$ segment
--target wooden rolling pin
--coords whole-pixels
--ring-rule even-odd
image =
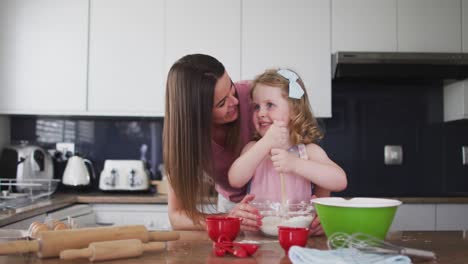
[[[127,240],[122,240],[99,242],[94,242],[90,244],[88,248],[80,249],[73,249],[65,250],[60,253],[60,258],[67,260],[81,258],[89,258],[90,261],[97,261],[110,260],[134,257],[140,256],[145,251],[157,251],[165,249],[165,243],[161,242],[157,242],[143,243],[137,239],[129,239]]]
[[[88,247],[90,243],[94,242],[129,239],[137,239],[144,243],[151,241],[169,241],[179,239],[179,233],[172,231],[155,231],[149,232],[144,225],[136,225],[132,226],[103,227],[48,231],[43,231],[38,233],[37,240],[27,241],[17,241],[2,243],[0,245],[0,255],[5,254],[36,252],[39,258],[59,256],[60,252],[67,249],[78,249]]]

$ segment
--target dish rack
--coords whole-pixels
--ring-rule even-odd
[[[60,180],[56,179],[23,179],[19,180],[10,178],[0,178],[0,187],[1,191],[0,200],[0,209],[14,209],[31,204],[39,199],[44,198],[49,198],[55,191],[57,187]],[[22,192],[16,192],[15,186],[21,187]]]

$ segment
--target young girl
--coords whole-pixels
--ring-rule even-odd
[[[289,203],[294,203],[311,200],[312,193],[320,197],[320,192],[325,190],[334,191],[340,191],[346,188],[347,182],[345,173],[337,164],[330,160],[324,150],[315,143],[322,135],[310,108],[307,94],[303,83],[296,73],[290,70],[283,69],[281,70],[268,70],[253,81],[251,95],[253,106],[253,122],[257,133],[256,137],[257,141],[250,142],[243,148],[241,156],[234,162],[229,171],[229,183],[234,187],[240,187],[250,183],[250,193],[255,194],[255,201],[265,201],[282,202],[281,173],[284,178],[286,196]]]

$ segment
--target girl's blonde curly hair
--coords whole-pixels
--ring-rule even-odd
[[[302,80],[300,77],[297,81],[305,93],[300,99],[291,98],[288,96],[289,92],[289,80],[285,78],[278,73],[278,69],[269,69],[254,79],[250,95],[251,97],[258,84],[281,88],[283,97],[289,102],[290,112],[290,118],[288,126],[290,133],[290,141],[292,145],[314,143],[323,138],[323,134],[319,127],[316,119],[312,113],[306,89]],[[260,135],[256,132],[253,139],[257,140],[260,139]]]

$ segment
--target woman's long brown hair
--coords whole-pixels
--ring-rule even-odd
[[[163,133],[163,157],[170,184],[187,215],[196,224],[200,224],[204,214],[197,209],[197,205],[201,204],[208,195],[213,181],[208,180],[213,178],[213,170],[211,142],[212,116],[214,92],[216,83],[224,74],[225,68],[219,61],[209,55],[199,54],[191,54],[183,57],[173,64],[169,72],[166,85],[165,114]],[[239,129],[232,129],[234,134]]]

